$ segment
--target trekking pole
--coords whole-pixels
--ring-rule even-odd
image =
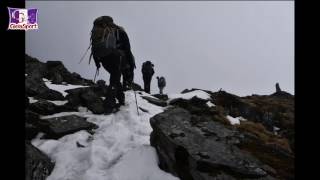
[[[80,60],[78,64],[80,64],[83,60],[84,58],[91,46],[91,42],[90,44],[86,51]]]
[[[132,90],[133,89],[135,97],[136,104],[137,112],[138,116],[139,116],[138,103],[137,102],[136,93],[133,87],[132,86],[133,82],[131,85]]]
[[[96,77],[99,73],[99,69],[97,67],[96,71],[93,82],[95,83]]]

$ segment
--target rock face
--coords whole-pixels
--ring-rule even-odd
[[[77,109],[66,105],[63,105],[59,106],[54,104],[54,103],[44,100],[40,100],[35,103],[30,104],[29,109],[32,111],[42,115],[51,115],[57,113],[64,112],[77,111]]]
[[[150,138],[151,145],[155,147],[159,156],[160,168],[173,174],[179,177],[183,180],[239,179],[294,179],[294,155],[289,145],[288,140],[269,131],[260,123],[248,120],[243,122],[239,125],[232,126],[225,116],[230,114],[230,106],[235,107],[241,107],[242,103],[247,104],[241,98],[230,94],[225,94],[225,100],[220,99],[215,96],[215,106],[210,107],[206,104],[208,100],[199,99],[195,97],[189,100],[179,99],[170,102],[171,108],[151,118],[150,121],[153,131]]]
[[[169,99],[168,96],[169,95],[161,94],[155,94],[151,95],[161,100],[166,101]]]
[[[87,119],[85,118],[74,115],[70,115],[68,116],[58,117],[56,118],[42,119],[42,131],[46,133],[45,138],[53,139],[57,139],[65,135],[74,133],[81,130],[86,130],[90,132],[94,129],[98,128],[97,127],[96,125],[85,120]]]
[[[85,79],[80,76],[79,74],[75,73],[70,73],[65,67],[61,61],[48,61],[45,63],[39,61],[38,59],[25,55],[25,71],[27,75],[27,77],[30,76],[38,78],[36,79],[46,78],[52,80],[53,83],[58,84],[65,82],[69,84],[80,85],[93,85],[94,83],[90,80]]]
[[[177,176],[184,180],[213,179],[220,175],[227,177],[259,178],[268,176],[267,170],[264,169],[264,165],[258,162],[254,157],[242,152],[235,146],[240,140],[235,131],[226,128],[221,124],[212,120],[193,116],[188,112],[180,108],[174,108],[162,114],[160,114],[152,118],[150,122],[154,130],[151,136],[151,144],[156,147],[160,158],[160,167],[173,173]]]
[[[37,76],[37,72],[36,75],[32,74],[28,75],[25,80],[25,85],[26,95],[33,97],[33,96],[49,100],[64,100],[64,96],[59,92],[49,89],[42,80],[42,78]]]
[[[167,102],[156,98],[154,98],[147,96],[141,96],[142,98],[146,100],[150,103],[155,105],[163,107],[167,106]]]
[[[95,91],[94,86],[93,88],[89,87],[90,88],[79,88],[75,89],[67,90],[68,94],[66,97],[68,101],[67,105],[73,107],[85,106],[86,107],[94,113],[96,114],[100,114],[104,113],[104,105],[103,101],[99,95],[100,94],[101,96],[104,92],[106,94],[105,92],[99,91]]]
[[[252,96],[241,97],[228,93],[224,91],[218,91],[220,92],[211,93],[213,103],[219,106],[223,107],[224,111],[234,117],[238,117],[240,116],[248,120],[253,122],[257,122],[263,124],[266,129],[272,132],[274,130],[274,126],[281,129],[277,132],[282,136],[290,140],[289,141],[292,149],[294,150],[294,96],[288,93],[283,91],[274,93],[274,94],[267,96],[252,95]]]
[[[54,167],[54,165],[48,157],[43,153],[28,142],[26,142],[25,144],[26,152],[25,150],[26,155],[25,164],[25,180],[45,180],[50,174]]]
[[[70,73],[64,66],[61,61],[48,61],[47,60],[46,65],[47,72],[45,76],[48,79],[52,79],[53,81],[53,83],[60,84],[63,82],[65,82],[69,84],[80,85],[93,85],[93,82],[90,80],[83,79],[79,74],[75,73]]]

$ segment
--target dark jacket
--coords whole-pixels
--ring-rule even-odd
[[[143,76],[152,76],[154,73],[154,68],[153,70],[154,65],[149,61],[147,61],[143,63],[142,68],[142,72]]]

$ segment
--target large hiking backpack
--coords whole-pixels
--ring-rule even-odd
[[[110,54],[118,52],[119,43],[118,45],[119,37],[119,29],[117,26],[113,25],[111,27],[110,22],[109,22],[105,19],[102,17],[98,17],[94,22],[94,24],[91,33],[91,52],[94,58],[96,57],[101,58],[99,57],[104,57],[110,55]]]
[[[164,77],[160,77],[158,82],[158,86],[161,87],[165,87],[166,86],[166,82]]]
[[[154,66],[150,61],[149,61],[147,61],[143,63],[142,70],[143,74],[149,75],[153,75],[154,73],[153,65]]]

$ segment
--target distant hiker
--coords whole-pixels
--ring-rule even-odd
[[[144,90],[146,93],[150,93],[150,88],[152,77],[154,73],[154,64],[153,64],[149,61],[145,61],[147,62],[144,62],[142,66],[142,70],[144,85]]]
[[[124,105],[125,101],[125,95],[124,97],[123,87],[121,83],[121,73],[123,76],[124,84],[131,84],[133,80],[133,71],[135,67],[134,57],[131,52],[131,49],[129,39],[124,29],[114,23],[112,17],[108,16],[101,16],[94,20],[93,27],[91,31],[91,54],[90,59],[92,55],[97,68],[98,70],[102,65],[106,71],[110,72],[110,80],[108,90],[108,95],[106,95],[105,105],[105,109],[106,113],[111,113],[121,105]],[[116,105],[116,99],[120,102]]]
[[[276,85],[276,92],[281,92],[281,90],[279,84],[280,83],[276,83],[275,87]]]
[[[166,81],[164,77],[162,75],[160,78],[157,76],[158,83],[158,87],[161,95],[163,94],[163,90],[166,85]]]

